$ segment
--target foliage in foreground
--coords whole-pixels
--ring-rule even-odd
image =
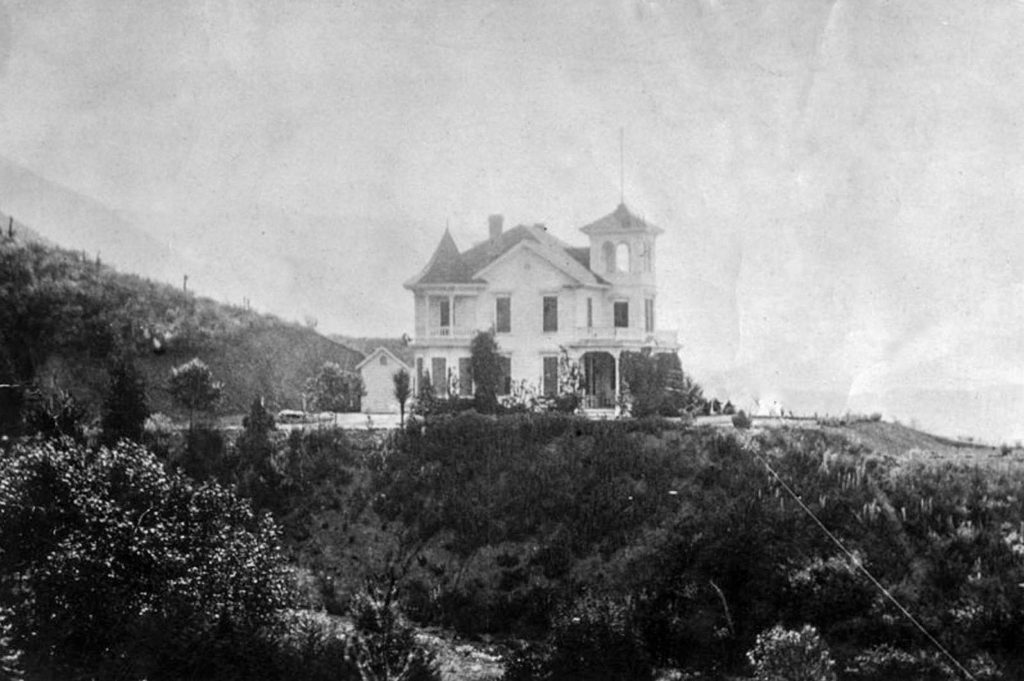
[[[837,677],[834,669],[835,663],[827,646],[813,626],[807,625],[798,630],[789,630],[777,625],[758,635],[754,647],[746,654],[754,671],[755,681],[776,681],[782,679],[789,681],[835,681]]]
[[[0,457],[0,608],[9,612],[9,645],[22,652],[22,665],[37,676],[93,674],[105,677],[196,678],[264,677],[268,652],[280,641],[283,609],[291,603],[289,577],[279,552],[277,530],[271,519],[255,515],[248,504],[217,484],[197,485],[180,474],[170,473],[144,448],[126,444],[93,450],[65,441],[16,445]]]

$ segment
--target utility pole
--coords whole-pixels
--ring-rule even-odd
[[[188,275],[184,273],[183,278],[183,292],[187,294],[188,288],[187,290]]]

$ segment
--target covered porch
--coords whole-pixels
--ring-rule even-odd
[[[616,410],[618,405],[621,392],[621,373],[620,366],[621,350],[594,350],[582,353],[578,361],[583,374],[583,408],[587,410]]]

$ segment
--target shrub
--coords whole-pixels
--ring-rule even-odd
[[[590,597],[585,597],[555,621],[550,638],[551,648],[550,655],[539,665],[550,678],[568,681],[614,681],[645,680],[653,678],[653,670],[649,656],[634,625],[632,608],[630,602]]]
[[[28,432],[47,438],[68,437],[82,442],[85,438],[84,423],[87,415],[84,407],[70,392],[59,390],[47,396],[36,389],[29,392],[25,412],[25,421]]]
[[[742,430],[749,429],[752,424],[750,417],[742,410],[732,416],[732,422],[734,427]]]
[[[887,681],[891,679],[900,679],[900,681],[956,681],[962,678],[962,674],[956,670],[939,652],[919,650],[909,651],[884,644],[869,649],[860,653],[849,662],[845,670],[845,677],[855,681]],[[1004,677],[988,655],[980,654],[968,661],[966,667],[975,681],[995,681]]]
[[[834,663],[827,646],[813,626],[805,625],[801,630],[789,630],[778,625],[758,635],[754,648],[748,652],[748,659],[754,670],[754,678],[758,681],[835,681]]]
[[[551,655],[551,647],[543,644],[518,644],[504,657],[505,667],[502,681],[536,681],[549,678],[547,667],[547,662]]]
[[[352,611],[355,633],[351,641],[350,656],[364,681],[440,681],[440,676],[433,655],[415,641],[414,630],[401,613],[392,598],[394,591],[390,589],[383,593],[363,592],[355,596]]]
[[[249,505],[218,485],[197,485],[180,474],[167,472],[156,458],[139,446],[123,444],[111,449],[90,450],[67,442],[18,445],[0,459],[0,565],[0,608],[12,609],[11,643],[25,653],[25,665],[42,675],[72,676],[85,675],[165,678],[202,676],[205,655],[219,649],[260,650],[279,624],[279,615],[291,602],[288,574],[279,549],[277,529],[269,518],[254,515]]]

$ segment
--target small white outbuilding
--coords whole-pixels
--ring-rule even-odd
[[[362,361],[356,367],[363,381],[365,392],[361,402],[363,413],[379,413],[395,414],[399,413],[399,405],[394,396],[393,375],[402,369],[411,374],[411,367],[382,345],[374,350]]]

